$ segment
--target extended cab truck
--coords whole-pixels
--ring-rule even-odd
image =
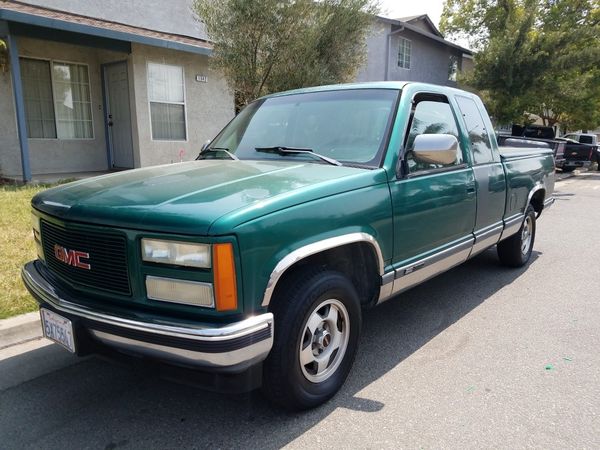
[[[236,373],[262,368],[262,388],[270,399],[292,410],[313,407],[332,397],[345,380],[357,351],[362,309],[372,307],[440,273],[497,244],[500,262],[512,267],[523,266],[529,260],[535,239],[536,219],[553,202],[554,166],[551,150],[517,148],[500,153],[488,116],[478,96],[455,89],[418,83],[391,82],[320,87],[272,95],[251,103],[199,154],[198,161],[147,168],[75,182],[43,192],[33,198],[33,227],[39,258],[23,267],[23,281],[40,304],[45,334],[75,353],[108,349],[207,371]]]

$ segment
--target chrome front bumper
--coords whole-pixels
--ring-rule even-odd
[[[163,321],[147,321],[134,316],[117,315],[96,310],[75,303],[70,295],[62,292],[48,281],[39,262],[33,261],[25,265],[22,271],[22,277],[26,287],[42,307],[46,307],[77,322],[95,339],[106,345],[130,354],[146,356],[158,360],[191,366],[229,372],[240,372],[265,359],[272,347],[273,341],[273,316],[271,312],[249,318],[239,322],[215,327],[190,323],[185,324]]]

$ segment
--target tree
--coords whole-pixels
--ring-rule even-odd
[[[597,107],[600,101],[600,86],[598,75],[600,60],[600,20],[598,0],[470,0],[464,1],[446,0],[440,28],[451,35],[466,35],[471,45],[477,50],[474,70],[460,81],[480,91],[497,122],[506,123],[521,121],[525,112],[538,114],[547,126],[559,122],[570,127],[593,128],[600,123]]]
[[[212,62],[224,75],[234,91],[237,110],[256,98],[272,92],[302,87],[351,81],[364,60],[366,52],[365,40],[371,24],[372,16],[378,10],[375,0],[322,0],[318,2],[311,0],[194,0],[194,9],[206,28],[208,35],[214,44],[214,56]]]

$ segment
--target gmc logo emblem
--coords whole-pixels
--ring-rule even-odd
[[[91,270],[91,265],[82,261],[81,259],[89,259],[89,253],[73,250],[69,250],[55,243],[54,250],[54,255],[56,259],[68,265],[82,269]]]

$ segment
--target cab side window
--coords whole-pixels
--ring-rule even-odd
[[[480,112],[475,102],[469,98],[458,96],[456,98],[460,111],[463,116],[470,142],[474,165],[490,163],[494,161],[493,153],[489,135]]]
[[[451,107],[446,101],[428,96],[420,100],[417,95],[416,100],[417,102],[412,114],[409,131],[405,145],[406,151],[406,162],[410,174],[419,172],[456,166],[463,163],[463,157],[459,147],[457,151],[456,159],[453,163],[446,165],[427,163],[422,162],[415,159],[413,152],[415,138],[421,134],[449,134],[455,136],[458,140],[458,130],[454,116]]]

